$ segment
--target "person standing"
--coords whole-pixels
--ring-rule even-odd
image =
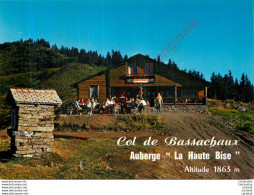
[[[156,101],[157,113],[160,113],[161,109],[161,108],[163,101],[162,97],[160,93],[159,92],[156,98]]]

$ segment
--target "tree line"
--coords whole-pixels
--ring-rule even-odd
[[[79,49],[74,47],[70,48],[62,46],[59,50],[56,45],[51,46],[54,50],[59,52],[65,56],[73,58],[75,62],[88,64],[92,65],[101,66],[111,67],[116,64],[118,64],[122,62],[127,59],[128,59],[128,56],[126,54],[123,58],[122,56],[120,52],[121,51],[113,50],[111,52],[107,52],[106,57],[103,56],[96,51],[90,51],[92,50],[87,51],[83,49],[77,50]]]
[[[236,101],[240,101],[248,103],[249,102],[253,102],[254,100],[254,89],[253,85],[246,74],[243,73],[239,82],[237,78],[235,80],[230,70],[229,73],[222,76],[220,73],[216,74],[213,71],[211,78],[211,84],[208,89],[208,97],[221,100],[232,99]]]
[[[114,50],[107,52],[106,58],[100,54],[96,51],[80,49],[74,47],[70,48],[62,46],[63,47],[59,48],[55,44],[51,46],[48,42],[43,39],[39,39],[35,41],[29,39],[24,41],[22,40],[11,43],[0,44],[0,76],[5,76],[18,73],[22,73],[43,70],[49,68],[60,68],[70,63],[81,63],[88,64],[94,66],[103,66],[110,67],[114,65],[122,62],[128,58],[127,54],[123,57],[120,51]]]
[[[248,103],[254,101],[254,87],[253,85],[246,74],[242,73],[241,79],[239,82],[237,78],[235,80],[230,69],[227,75],[226,73],[223,77],[220,73],[216,74],[213,72],[210,79],[210,85],[208,89],[208,97],[210,98],[223,100],[230,99],[237,101],[240,101]],[[204,75],[200,72],[195,70],[190,70],[188,71],[185,69],[181,71],[183,71],[193,76],[194,77],[205,81]],[[179,70],[175,62],[170,59],[169,60],[167,65]]]

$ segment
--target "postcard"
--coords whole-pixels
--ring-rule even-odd
[[[243,193],[250,194],[254,172],[253,161],[254,112],[253,19],[252,1],[223,1],[179,0],[138,1],[130,0],[118,1],[112,0],[48,1],[17,1],[0,1],[0,177],[3,189],[11,185],[23,185],[17,193],[27,194],[26,181],[33,180],[104,180],[125,180],[132,181],[147,180],[173,181],[181,180],[228,181],[239,180],[238,186],[245,186]],[[12,193],[7,190],[5,194]]]

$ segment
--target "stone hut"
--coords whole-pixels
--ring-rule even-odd
[[[54,136],[53,138],[54,122],[54,106],[60,106],[62,102],[55,90],[48,90],[26,89],[10,89],[7,99],[8,104],[12,106],[13,110],[11,116],[11,129],[8,130],[8,133],[11,137],[11,150],[14,156],[19,157],[41,157],[49,153],[53,152]]]

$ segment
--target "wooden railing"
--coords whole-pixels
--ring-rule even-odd
[[[126,74],[126,77],[133,77],[137,78],[148,77],[153,77],[156,75],[154,74]]]

